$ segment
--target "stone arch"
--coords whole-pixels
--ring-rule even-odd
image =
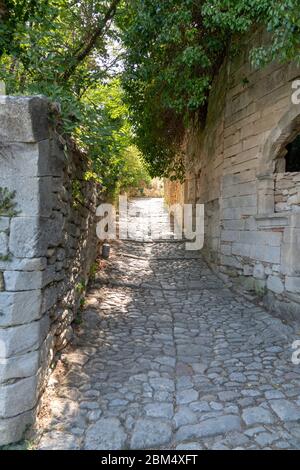
[[[261,158],[259,175],[272,175],[276,169],[276,161],[282,157],[284,157],[286,152],[286,146],[295,139],[300,132],[300,106],[292,105],[280,120],[276,128],[271,133],[266,141],[262,151],[262,158]]]
[[[280,160],[287,154],[286,146],[293,141],[300,132],[300,106],[292,104],[288,111],[283,115],[275,129],[269,135],[262,149],[259,167],[257,175],[258,185],[258,213],[261,214],[272,215],[275,211],[275,203],[274,198],[275,180],[274,176],[277,171],[282,171]]]

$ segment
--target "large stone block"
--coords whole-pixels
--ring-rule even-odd
[[[222,194],[223,198],[230,198],[236,196],[241,196],[245,195],[246,196],[256,194],[257,186],[256,180],[251,182],[248,182],[236,184],[227,184],[229,185],[224,184]]]
[[[221,258],[221,265],[230,267],[234,268],[241,269],[243,268],[242,264],[234,257],[232,256],[228,256],[222,255]]]
[[[280,264],[281,252],[280,246],[257,245],[252,245],[251,251],[251,255],[250,257],[256,260],[276,264]]]
[[[245,226],[245,220],[225,220],[221,222],[225,230],[244,230]]]
[[[19,216],[34,217],[34,216],[49,217],[53,208],[54,200],[52,192],[52,177],[44,177],[40,178],[34,177],[32,178],[19,176],[9,177],[2,177],[2,174],[0,177],[0,186],[8,188],[11,192],[15,192],[14,201],[16,205],[16,210]]]
[[[286,290],[293,293],[297,293],[300,294],[300,277],[286,277],[286,281],[285,286],[286,284]]]
[[[4,419],[0,419],[0,446],[3,446],[12,443],[20,441],[22,439],[25,432],[29,425],[33,423],[34,419],[35,411],[29,411],[17,416],[12,418]]]
[[[49,132],[48,117],[48,101],[43,97],[39,96],[33,97],[22,97],[0,96],[0,141],[17,142],[35,142],[49,138],[48,137]]]
[[[287,243],[293,243],[299,250],[300,248],[300,228],[296,227],[286,227],[284,231],[284,242]]]
[[[43,271],[6,271],[4,274],[5,287],[6,291],[12,292],[23,291],[30,291],[40,289],[43,287]]]
[[[43,220],[38,217],[16,217],[12,219],[11,224],[9,244],[9,251],[15,256],[21,258],[33,258],[45,256],[48,247],[46,227],[47,220]]]
[[[40,361],[40,351],[33,351],[33,352],[20,356],[16,356],[11,358],[5,359],[0,359],[0,383],[1,383],[17,379],[25,378],[33,376],[38,372]]]
[[[231,242],[239,241],[241,232],[240,231],[232,230],[222,230],[221,235],[221,239],[222,241]]]
[[[232,208],[253,207],[251,206],[256,207],[257,202],[257,198],[256,194],[252,194],[254,195],[240,196],[236,196],[228,198],[222,200],[222,205],[224,209],[228,208]]]
[[[231,208],[225,208],[223,211],[222,218],[225,220],[239,220],[244,217],[247,216],[252,216],[257,214],[257,210],[256,205],[252,207]]]
[[[232,254],[239,256],[247,257],[251,257],[251,252],[252,246],[248,244],[242,243],[233,243],[232,246]]]
[[[36,291],[20,292],[0,292],[0,326],[5,327],[26,324],[38,319],[41,317],[42,294],[40,290],[34,290]]]
[[[47,265],[47,258],[43,257],[44,258],[10,258],[6,260],[0,260],[0,270],[15,271],[42,271],[46,269]]]
[[[5,359],[10,357],[27,353],[38,349],[45,338],[49,325],[49,320],[46,315],[40,320],[24,325],[7,328],[0,328],[0,342],[1,346],[0,353],[1,354],[0,359]]]
[[[1,152],[4,157],[1,162],[2,175],[4,175],[9,178],[20,177],[24,178],[26,177],[31,178],[43,176],[51,176],[57,174],[52,163],[50,145],[50,141],[48,139],[38,142],[31,143],[21,142],[16,142],[2,143]]]
[[[240,242],[242,243],[260,245],[264,245],[278,247],[281,245],[282,239],[282,233],[278,232],[252,231],[245,231],[241,233],[240,234]]]
[[[16,416],[29,410],[33,409],[37,402],[37,388],[38,380],[36,374],[35,376],[19,380],[14,383],[6,385],[0,385],[0,418],[7,418]]]
[[[284,285],[281,279],[277,276],[269,276],[267,282],[267,288],[273,292],[277,294],[282,294],[284,290]]]

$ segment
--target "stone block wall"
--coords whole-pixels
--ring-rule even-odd
[[[27,426],[33,422],[40,397],[55,353],[66,345],[72,334],[72,325],[89,276],[90,268],[95,259],[98,245],[96,234],[96,208],[99,202],[99,187],[93,182],[86,180],[85,175],[88,168],[88,160],[70,144],[62,143],[49,127],[49,113],[47,100],[41,97],[24,98],[0,97],[0,188],[7,188],[11,198],[10,211],[0,203],[0,446],[20,440]]]
[[[186,137],[186,179],[184,195],[185,202],[204,203],[206,216],[204,254],[228,283],[240,285],[261,295],[268,307],[288,318],[300,318],[300,250],[299,173],[284,173],[283,163],[287,145],[300,133],[300,106],[292,103],[292,82],[300,77],[300,68],[294,63],[282,65],[275,62],[262,69],[255,69],[250,66],[249,54],[253,46],[260,46],[268,40],[264,32],[258,31],[247,41],[238,57],[225,59],[211,90],[205,129],[190,129]]]

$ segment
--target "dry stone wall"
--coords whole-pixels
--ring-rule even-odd
[[[292,104],[292,82],[300,77],[300,69],[294,64],[283,65],[274,63],[262,69],[253,69],[249,62],[249,52],[254,45],[261,46],[267,39],[263,32],[258,32],[248,39],[242,53],[234,59],[226,59],[213,85],[210,96],[208,114],[205,129],[192,129],[187,133],[186,158],[187,173],[184,194],[185,202],[205,203],[206,221],[205,225],[206,237],[204,252],[207,258],[219,271],[225,280],[256,292],[263,297],[267,306],[288,318],[300,318],[300,250],[299,173],[284,173],[283,163],[287,145],[300,133],[300,105]],[[166,188],[167,194],[172,182]]]
[[[0,97],[0,188],[7,188],[6,193],[10,195],[9,202],[0,206],[0,446],[21,439],[25,430],[34,420],[40,395],[43,389],[51,363],[56,352],[64,347],[72,335],[72,324],[79,306],[97,250],[96,225],[95,211],[99,201],[99,188],[94,182],[86,181],[85,175],[88,168],[87,158],[74,148],[63,145],[50,129],[48,124],[49,114],[47,100],[42,97],[24,98]]]

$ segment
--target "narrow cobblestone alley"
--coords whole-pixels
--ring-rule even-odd
[[[73,342],[63,353],[44,396],[37,428],[35,447],[39,449],[182,449],[186,450],[217,449],[283,449],[300,447],[300,367],[292,363],[292,343],[299,338],[299,327],[284,324],[262,308],[227,288],[209,268],[199,253],[186,251],[184,242],[174,241],[144,241],[123,241],[116,244],[110,259],[96,277],[89,290],[82,319]],[[167,231],[166,214],[162,199],[133,201],[137,210],[147,206]],[[144,219],[139,229],[147,225]]]

